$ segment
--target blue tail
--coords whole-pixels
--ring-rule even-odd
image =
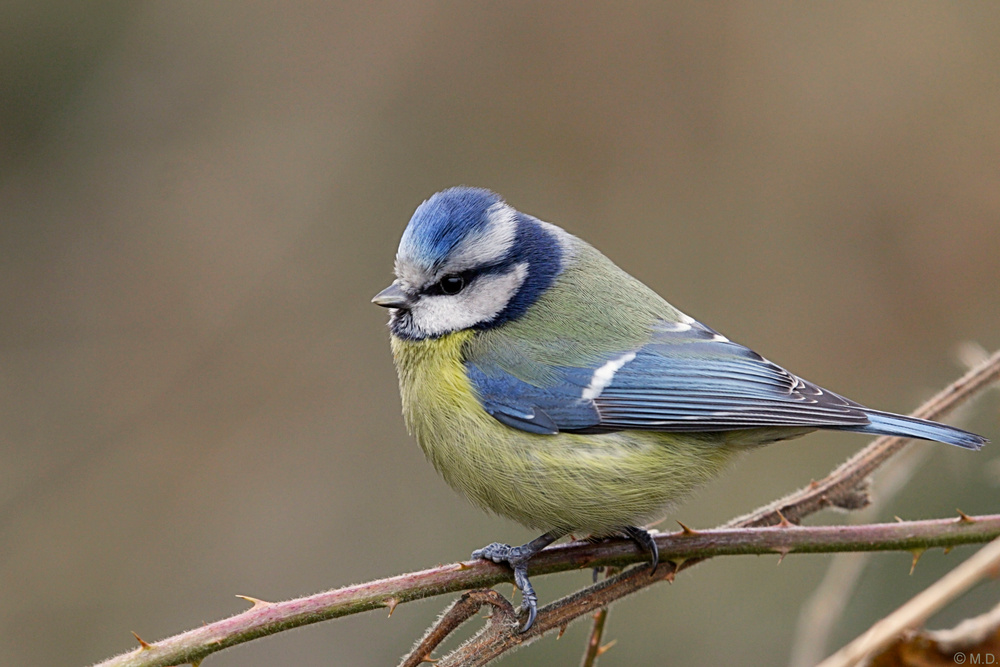
[[[901,436],[936,441],[972,450],[980,450],[988,440],[971,432],[934,422],[896,414],[865,409],[866,414],[871,422],[865,426],[856,426],[840,427],[836,429],[876,435]]]

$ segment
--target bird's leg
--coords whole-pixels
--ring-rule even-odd
[[[528,577],[528,561],[537,553],[553,542],[560,538],[564,533],[556,531],[550,531],[531,541],[521,546],[513,547],[507,544],[499,543],[493,543],[472,553],[472,558],[478,558],[489,559],[496,563],[507,563],[513,570],[516,585],[522,595],[522,604],[528,612],[528,617],[520,632],[525,632],[531,628],[537,615],[537,597]]]
[[[651,559],[651,568],[650,575],[655,574],[659,561],[659,557],[658,546],[650,534],[645,529],[632,526],[623,528],[623,532],[642,549],[650,553]]]

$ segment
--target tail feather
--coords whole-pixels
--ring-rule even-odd
[[[867,426],[857,426],[841,427],[837,429],[877,435],[900,436],[936,441],[972,450],[979,450],[989,441],[985,438],[967,431],[935,422],[896,414],[865,409],[870,422]]]

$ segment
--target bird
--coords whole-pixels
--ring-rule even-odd
[[[523,633],[533,626],[537,613],[537,596],[528,576],[528,561],[546,546],[571,533],[600,537],[627,536],[648,554],[654,572],[659,558],[656,543],[643,526],[660,519],[690,492],[716,476],[741,452],[822,429],[933,440],[976,451],[988,441],[979,435],[938,423],[871,409],[803,379],[678,310],[591,245],[557,226],[517,210],[489,189],[461,186],[437,192],[418,206],[402,234],[394,262],[395,280],[371,300],[388,309],[391,350],[398,375],[404,421],[426,456],[448,484],[480,508],[544,533],[520,547],[496,542],[475,551],[471,556],[510,566],[522,598]]]

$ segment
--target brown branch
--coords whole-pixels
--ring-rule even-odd
[[[581,667],[595,667],[598,657],[604,653],[614,642],[602,647],[601,643],[608,613],[608,608],[602,608],[595,613],[592,628],[588,640],[587,646],[581,663]]]
[[[581,661],[581,667],[595,667],[597,659],[613,645],[615,641],[602,646],[601,642],[606,624],[609,610],[605,607],[597,611],[593,617],[593,621],[586,648]],[[602,568],[606,579],[619,573],[617,568]],[[594,570],[595,581],[596,583],[599,570]],[[564,625],[560,630],[560,635],[565,629]]]
[[[512,579],[509,568],[485,561],[447,565],[283,602],[270,603],[256,600],[252,608],[242,613],[139,648],[101,663],[98,667],[162,667],[195,662],[224,648],[291,628],[379,608],[392,608],[407,601],[473,588],[481,588]],[[749,529],[720,529],[655,535],[662,561],[653,581],[672,579],[673,563],[721,555],[739,555],[884,550],[912,550],[984,542],[1000,535],[1000,514],[966,519],[946,519],[860,526],[768,527]],[[597,543],[577,542],[546,549],[532,560],[532,575],[608,566],[623,566],[645,561],[649,556],[627,540],[616,540]],[[650,584],[647,568],[634,568],[597,585],[598,593],[590,597],[591,588],[555,604],[570,605],[572,613],[550,613],[551,604],[539,618],[545,631],[563,626],[581,614],[591,613],[622,596],[618,592],[621,581],[633,581],[633,591]],[[514,643],[526,643],[540,634],[536,629],[519,636],[513,624],[499,624],[505,633],[515,634]]]
[[[952,666],[964,664],[975,665],[985,665],[996,664],[996,658],[1000,653],[1000,603],[984,614],[962,621],[954,628],[939,630],[906,630],[885,648],[867,656],[864,661],[869,664],[917,667]],[[819,659],[809,666],[818,664]]]
[[[927,639],[936,643],[941,649],[950,653],[986,642],[991,635],[996,635],[1000,640],[1000,602],[989,611],[979,616],[964,620],[954,627],[949,629],[924,632]]]
[[[456,629],[480,610],[483,606],[488,604],[495,607],[489,623],[509,627],[517,627],[516,615],[510,602],[493,589],[478,589],[465,593],[450,606],[446,610],[407,657],[400,663],[400,667],[417,667],[424,662],[432,662],[430,656],[434,649]]]
[[[491,626],[484,628],[470,641],[439,661],[438,667],[477,667],[487,664],[512,648],[528,644],[550,631],[564,627],[580,617],[594,612],[625,596],[660,581],[673,579],[675,569],[674,564],[662,561],[654,577],[650,577],[647,568],[632,568],[618,575],[543,607],[536,622],[528,632],[504,631]]]

